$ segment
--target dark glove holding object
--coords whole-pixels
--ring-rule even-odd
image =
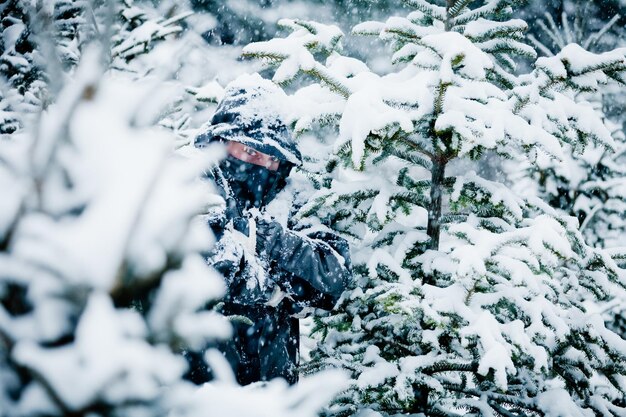
[[[208,224],[218,240],[223,236],[224,230],[231,220],[233,223],[233,229],[238,231],[248,236],[249,232],[248,220],[240,212],[234,199],[231,197],[226,199],[226,203],[224,211],[215,214],[209,217]]]
[[[237,217],[233,219],[233,229],[240,232],[245,235],[249,237],[249,226],[248,219],[244,217]]]
[[[283,230],[282,226],[278,223],[274,221],[267,221],[259,218],[256,222],[256,230],[257,234],[256,243],[256,249],[258,254],[270,260],[277,258],[276,250],[279,246]]]
[[[226,199],[226,205],[224,215],[225,224],[232,220],[233,224],[233,229],[238,231],[242,233],[247,236],[249,235],[249,230],[248,219],[242,215],[240,211],[234,198],[230,197]]]
[[[233,197],[227,197],[225,203],[226,203],[225,207],[224,214],[226,221],[239,217],[243,217],[243,215],[239,209],[239,208],[236,201]]]

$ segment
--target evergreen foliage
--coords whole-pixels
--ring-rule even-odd
[[[3,27],[0,48],[0,134],[7,135],[14,133],[33,121],[31,116],[52,103],[66,78],[72,74],[84,48],[94,41],[109,42],[111,49],[110,54],[111,66],[129,71],[128,62],[140,55],[151,51],[156,43],[181,31],[180,21],[191,14],[187,11],[165,18],[148,2],[134,3],[130,0],[91,3],[84,1],[62,0],[37,4],[22,0],[10,0],[0,5],[0,15]]]
[[[219,198],[198,178],[204,167],[170,155],[170,139],[166,133],[131,123],[132,119],[148,121],[151,116],[138,108],[149,85],[137,86],[127,82],[100,81],[101,72],[96,70],[98,61],[88,56],[76,75],[76,81],[62,90],[58,102],[51,106],[31,135],[8,143],[2,151],[1,179],[5,196],[0,226],[2,247],[0,254],[0,355],[2,416],[66,415],[127,415],[138,412],[161,415],[184,389],[191,392],[182,379],[186,366],[180,349],[201,349],[209,339],[229,336],[229,327],[223,318],[202,309],[225,291],[221,279],[206,266],[200,254],[210,239],[205,226],[191,220],[209,204],[219,204]],[[173,195],[180,204],[163,210]],[[168,387],[172,394],[164,395],[163,387]],[[138,158],[145,162],[138,167]]]
[[[620,245],[626,233],[626,192],[620,184],[621,180],[626,174],[623,167],[625,161],[624,149],[626,145],[623,128],[624,122],[622,113],[625,96],[623,88],[612,86],[590,93],[586,91],[574,91],[575,99],[580,102],[588,102],[603,114],[603,119],[614,140],[615,148],[612,152],[601,146],[566,146],[566,157],[564,161],[555,161],[545,160],[537,166],[529,166],[525,169],[515,166],[527,179],[523,180],[519,178],[518,184],[534,191],[553,206],[579,219],[582,231],[588,243],[594,246],[609,247]],[[547,45],[542,43],[533,36],[529,37],[542,53],[551,56],[570,43],[577,43],[587,50],[595,52],[611,43],[615,46],[626,33],[617,23],[624,17],[617,13],[597,31],[589,29],[597,19],[593,13],[586,17],[578,15],[573,19],[564,11],[559,27],[549,14],[538,23],[551,41]]]
[[[276,19],[280,16],[318,18],[323,16],[344,24],[350,24],[356,20],[366,18],[375,18],[385,14],[402,8],[402,2],[398,0],[379,0],[374,3],[368,0],[335,0],[331,1],[317,0],[206,0],[190,0],[192,7],[196,13],[209,15],[214,21],[202,35],[211,43],[225,45],[244,45],[250,42],[266,40],[276,35]]]
[[[62,57],[69,61],[76,51],[70,48],[71,41],[76,32],[76,25],[71,24],[76,16],[74,11],[63,14],[63,7],[66,3],[60,2],[59,7],[52,10],[36,9],[28,3],[18,0],[11,0],[0,5],[0,16],[2,20],[2,42],[0,46],[0,73],[2,77],[0,87],[0,134],[12,134],[23,126],[23,113],[33,112],[43,107],[48,101],[47,79],[44,73],[46,59],[58,60]],[[37,34],[47,30],[52,34],[57,25],[64,30],[58,33],[58,39],[37,38]],[[50,52],[55,40],[59,41],[62,50],[56,56]],[[61,62],[56,62],[58,68]]]
[[[322,124],[336,125],[339,133],[331,156],[313,152],[309,158],[327,162],[314,183],[319,192],[302,207],[299,217],[330,227],[352,239],[356,275],[354,285],[330,316],[318,318],[316,330],[322,340],[308,368],[338,367],[352,371],[353,384],[327,411],[333,415],[355,415],[365,406],[375,415],[424,413],[428,415],[619,415],[624,412],[626,342],[604,327],[601,317],[586,313],[584,301],[609,299],[612,285],[624,285],[624,275],[608,254],[586,244],[574,218],[567,217],[538,198],[517,196],[504,184],[488,180],[472,172],[448,177],[445,172],[462,160],[481,160],[488,150],[509,158],[525,155],[530,163],[565,158],[564,147],[582,148],[591,143],[610,150],[616,145],[599,112],[575,98],[575,92],[594,92],[610,78],[624,84],[626,67],[624,50],[595,54],[571,44],[552,57],[536,58],[534,50],[524,43],[525,21],[511,18],[514,2],[503,0],[433,2],[424,0],[406,1],[413,10],[405,17],[391,17],[385,22],[365,22],[352,29],[355,34],[376,36],[392,44],[397,71],[384,75],[375,74],[363,61],[341,55],[341,34],[336,27],[301,21],[280,22],[293,31],[286,37],[247,45],[244,55],[261,59],[275,69],[273,80],[284,85],[304,73],[313,81],[293,93],[290,118],[296,131],[304,134]],[[535,70],[517,76],[516,58],[532,59]]]
[[[588,244],[599,247],[610,247],[623,246],[626,238],[626,188],[621,184],[626,176],[626,138],[623,133],[626,122],[623,115],[626,96],[624,89],[615,84],[593,92],[574,92],[576,101],[587,101],[603,114],[603,121],[610,131],[615,143],[613,151],[591,144],[585,147],[565,146],[566,156],[563,161],[544,160],[538,165],[514,164],[510,168],[518,174],[513,176],[517,189],[540,196],[552,205],[567,214],[578,218],[581,231]],[[597,7],[590,3],[584,5],[576,3],[576,8],[570,7],[573,17],[565,9],[558,24],[548,13],[536,22],[547,41],[542,42],[532,35],[528,37],[544,55],[551,56],[569,43],[576,43],[588,50],[595,52],[622,44],[626,32],[623,25],[624,17],[619,13],[607,16],[607,20],[598,17]],[[612,300],[607,309],[607,325],[623,336],[626,334],[623,324],[624,306]]]
[[[550,0],[546,1],[530,0],[523,7],[522,11],[530,23],[528,38],[537,49],[539,53],[550,56],[557,52],[569,43],[577,43],[589,50],[596,51],[605,51],[613,49],[623,36],[623,29],[626,22],[626,4],[617,0],[606,0],[601,2],[577,0]]]

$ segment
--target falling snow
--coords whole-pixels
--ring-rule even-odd
[[[85,416],[378,417],[432,415],[459,416],[619,416],[626,411],[626,1],[531,0],[522,5],[506,0],[384,0],[380,1],[250,0],[117,0],[97,2],[11,0],[0,6],[0,417]],[[230,206],[212,172],[227,155],[224,145],[193,146],[197,138],[211,129],[211,119],[231,85],[243,90],[259,84],[276,93],[242,113],[238,124],[253,124],[261,115],[281,120],[297,141],[297,153],[282,149],[294,166],[285,187],[268,206],[247,214],[245,227],[229,222],[220,236],[208,225]],[[287,341],[299,354],[299,381],[291,386],[282,378],[239,386],[224,349],[250,317],[224,313],[223,306],[234,285],[223,267],[250,269],[246,290],[259,297],[244,300],[261,313],[293,303],[288,321],[299,320],[300,335]],[[329,307],[327,299],[299,300],[291,281],[303,278],[316,294],[325,286],[347,290]],[[295,244],[275,247],[274,265],[261,255],[258,242],[272,232]],[[321,238],[328,235],[346,239],[349,256]],[[191,381],[200,370],[210,376],[202,386]],[[287,323],[273,323],[267,332],[279,332]],[[262,337],[260,349],[275,348]]]

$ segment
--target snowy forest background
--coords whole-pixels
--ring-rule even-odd
[[[626,2],[622,0],[473,0],[305,0],[141,1],[3,0],[0,9],[0,416],[338,416],[626,416]],[[210,347],[230,335],[228,319],[212,311],[225,291],[222,279],[202,259],[214,242],[200,215],[223,202],[203,174],[224,156],[221,149],[195,150],[192,141],[208,122],[227,84],[241,74],[259,72],[285,89],[283,116],[292,128],[306,161],[271,210],[276,217],[291,215],[303,224],[335,230],[350,241],[354,267],[354,281],[333,312],[317,312],[304,322],[302,380],[292,388],[281,380],[239,388],[222,356]],[[206,350],[205,358],[215,378],[200,388],[187,381],[183,352]]]

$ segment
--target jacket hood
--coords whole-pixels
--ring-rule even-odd
[[[195,139],[195,146],[200,148],[219,139],[239,142],[282,160],[298,166],[302,164],[302,157],[287,127],[282,121],[281,110],[286,95],[278,86],[256,74],[241,76],[226,86],[224,97],[219,104],[209,126]]]

